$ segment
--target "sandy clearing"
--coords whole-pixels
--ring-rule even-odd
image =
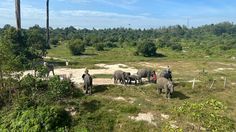
[[[149,112],[147,113],[139,113],[138,116],[134,117],[136,116],[129,116],[130,119],[138,121],[147,121],[147,122],[156,126],[156,124],[157,123],[153,122],[154,118],[153,114]]]
[[[133,74],[137,73],[137,69],[133,68],[135,67],[130,67],[126,65],[122,64],[107,65],[105,64],[97,64],[95,65],[104,68],[106,69],[93,69],[89,70],[89,72],[91,75],[100,74],[112,74],[117,70],[121,70],[127,72],[131,72],[129,73]],[[77,85],[78,85],[84,82],[83,81],[82,76],[85,70],[85,68],[78,69],[66,68],[56,68],[54,71],[56,75],[58,75],[68,77],[71,75],[71,80]],[[93,83],[95,85],[105,85],[114,84],[114,82],[112,78],[111,79],[107,78],[94,78]],[[34,75],[34,71],[32,70],[28,70],[30,71],[26,71],[22,74],[25,76],[25,75],[30,74]],[[52,73],[50,73],[50,76],[52,76]]]
[[[214,70],[216,72],[228,70],[234,70],[234,68],[218,68]]]

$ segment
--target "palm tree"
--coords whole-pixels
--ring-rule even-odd
[[[50,37],[49,34],[49,0],[47,0],[46,3],[46,45],[47,43],[46,47],[49,48]]]
[[[20,0],[15,0],[15,7],[16,21],[16,29],[19,30],[21,29],[21,20],[20,7]]]

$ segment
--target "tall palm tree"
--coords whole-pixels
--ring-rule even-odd
[[[21,28],[21,19],[20,6],[20,0],[15,0],[15,8],[16,22],[16,26],[17,30],[20,30]]]
[[[47,0],[46,3],[46,45],[47,43],[46,47],[49,48],[50,37],[49,34],[49,0]]]

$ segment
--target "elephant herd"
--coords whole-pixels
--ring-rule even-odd
[[[139,69],[136,74],[131,74],[130,72],[126,72],[121,70],[116,70],[113,75],[114,80],[114,84],[120,83],[125,85],[128,84],[132,84],[132,82],[141,84],[143,83],[142,78],[148,78],[148,82],[152,82],[156,84],[157,88],[157,91],[160,95],[162,92],[164,88],[166,95],[167,99],[168,97],[169,99],[174,91],[174,86],[172,80],[172,76],[171,71],[167,69],[167,70],[162,71],[160,74],[156,75],[155,71],[148,69]],[[92,78],[89,73],[88,75],[88,71],[86,68],[85,73],[82,77],[84,81],[84,85],[83,87],[85,91],[86,94],[91,94],[92,90]]]
[[[164,70],[158,75],[156,75],[155,71],[148,69],[139,69],[136,74],[131,74],[130,72],[126,72],[119,70],[115,71],[113,75],[114,80],[114,84],[116,84],[119,82],[122,84],[130,84],[134,81],[135,84],[140,83],[138,84],[142,84],[142,78],[147,78],[148,80],[148,82],[153,82],[157,84],[157,90],[159,94],[161,94],[164,88],[166,95],[167,96],[165,97],[170,98],[172,94],[174,91],[174,86],[172,80],[172,75],[170,69]]]

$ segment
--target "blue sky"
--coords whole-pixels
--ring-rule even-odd
[[[178,25],[176,24],[187,25],[187,21],[189,18],[189,25],[194,27],[206,24],[216,23],[225,21],[236,22],[236,0],[50,0],[50,24],[53,28],[62,27],[73,26],[77,28],[108,28],[119,27],[142,28],[157,28],[161,26]],[[36,24],[40,25],[41,27],[45,27],[45,6],[46,0],[21,0],[22,27],[27,28]],[[14,0],[0,0],[0,27],[3,27],[6,23],[15,26]]]

